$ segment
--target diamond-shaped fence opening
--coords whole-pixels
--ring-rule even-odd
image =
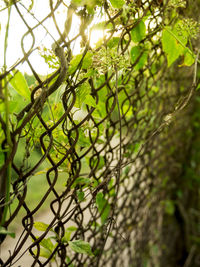
[[[190,219],[194,217],[193,222],[200,220],[194,211],[189,215],[182,197],[186,193],[183,188],[177,189],[179,182],[183,185],[181,178],[185,176],[183,165],[191,151],[192,130],[192,112],[199,107],[195,99],[195,71],[188,67],[189,71],[175,66],[169,68],[161,41],[163,29],[175,24],[176,18],[171,15],[177,7],[179,13],[184,11],[183,1],[54,1],[1,1],[1,13],[7,24],[8,31],[1,34],[8,34],[6,58],[0,76],[1,101],[0,105],[1,141],[1,222],[1,266],[184,266],[198,266],[198,239],[194,245],[189,237],[192,233]],[[16,239],[11,238],[13,227],[16,232]],[[95,40],[93,36],[102,37]]]

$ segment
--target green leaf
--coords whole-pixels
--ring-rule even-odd
[[[11,77],[10,83],[15,90],[22,96],[26,99],[29,100],[30,100],[30,91],[27,83],[26,80],[21,72],[17,71],[14,75],[12,79]]]
[[[42,257],[47,258],[47,259],[51,256],[52,252],[51,252],[45,248],[40,248],[40,252],[39,256]],[[37,255],[37,249],[36,249],[33,251],[34,255]]]
[[[137,61],[138,61],[134,68],[136,69],[134,70],[138,70],[142,68],[143,68],[146,63],[148,58],[148,54],[146,50],[145,52],[144,49],[143,49],[139,46],[136,46],[132,47],[130,52],[131,58],[131,63],[133,64]]]
[[[109,22],[108,24],[107,21],[102,21],[104,22],[100,22],[95,24],[91,27],[91,30],[101,30],[108,29],[112,29],[113,27],[112,23]]]
[[[69,227],[65,230],[70,231],[72,232],[77,230],[77,227],[73,226],[71,226]]]
[[[171,64],[175,62],[176,58],[177,60],[179,56],[184,54],[186,46],[185,48],[186,43],[187,45],[187,40],[186,36],[181,36],[176,27],[173,30],[166,26],[162,33],[162,44],[163,50],[166,54],[167,55],[168,67],[172,65]],[[188,55],[187,54],[186,64],[190,64],[191,62],[191,57],[190,60]]]
[[[199,90],[200,88],[200,83],[199,83],[196,89],[197,90]]]
[[[84,200],[85,195],[83,191],[78,190],[77,193],[78,201],[80,202]]]
[[[85,254],[92,256],[93,256],[93,254],[91,250],[91,247],[89,243],[82,240],[76,240],[74,241],[68,241],[69,247],[74,251],[78,253]]]
[[[16,101],[9,101],[9,109],[10,113],[17,112],[15,111],[19,110],[19,106],[20,102]],[[21,111],[21,106],[20,109]]]
[[[88,147],[92,144],[91,143],[88,136],[87,137],[83,129],[80,128],[79,130],[79,134],[78,145],[84,148],[87,147]]]
[[[94,99],[91,95],[86,95],[86,96],[83,102],[88,105],[94,107],[96,107],[96,103]]]
[[[88,51],[83,59],[83,54],[79,54],[74,57],[73,58],[70,63],[69,69],[68,70],[69,74],[70,74],[74,73],[77,69],[81,61],[82,66],[81,64],[81,68],[83,69],[87,69],[92,65],[92,61],[93,53],[89,51],[89,53]]]
[[[54,246],[50,238],[46,238],[48,239],[43,239],[40,243],[41,246],[45,248],[51,252],[53,251],[54,247]]]
[[[142,21],[141,21],[136,25],[137,26],[133,28],[131,32],[131,37],[132,41],[136,42],[140,42],[146,35],[146,27],[144,22]]]
[[[86,2],[86,7],[89,14],[94,14],[95,6],[100,3],[97,3],[100,1],[96,0],[85,0]]]
[[[89,51],[90,52],[87,52],[83,60],[82,68],[84,69],[88,69],[92,64],[93,57],[93,53]]]
[[[30,75],[26,73],[24,73],[24,76],[27,82],[28,86],[29,86],[33,85],[36,81],[36,78],[32,75]]]
[[[125,3],[125,1],[123,0],[109,0],[113,8],[118,8],[116,9],[122,8],[122,7]]]
[[[82,56],[83,55],[79,54],[75,56],[74,56],[71,61],[69,67],[68,71],[70,75],[71,74],[74,73],[76,70],[82,58]]]
[[[69,256],[66,257],[66,262],[69,264],[71,262],[71,258],[70,260]],[[66,266],[72,267],[76,267],[71,263],[72,264]]]
[[[195,60],[194,58],[188,50],[188,48],[184,54],[184,61],[182,65],[185,66],[189,66],[194,65],[192,64],[196,61]]]
[[[164,29],[162,33],[162,44],[163,50],[166,54],[167,55],[168,67],[179,57],[180,53],[178,48],[178,44],[175,38],[165,29]]]
[[[100,161],[98,163],[98,170],[102,169],[105,165],[105,160],[103,156],[101,156],[99,157]]]
[[[78,6],[85,4],[85,0],[72,0],[72,3]]]
[[[15,233],[13,232],[9,232],[11,231],[5,230],[7,229],[1,226],[0,227],[0,235],[8,235],[12,237],[13,238],[15,238]]]
[[[110,211],[110,205],[109,205],[107,200],[105,199],[103,194],[102,192],[98,192],[97,196],[96,197],[96,202],[98,210],[101,215],[101,220],[102,224],[105,222],[109,215]]]
[[[172,30],[172,35],[173,33],[175,40],[176,38],[178,42],[184,44],[182,45],[186,45],[187,44],[189,35],[188,36],[188,31],[183,29],[180,29],[179,24],[182,23],[180,19],[174,26]],[[183,46],[182,47],[184,50]]]
[[[72,189],[73,188],[78,184],[83,185],[87,185],[91,183],[91,180],[88,178],[80,177],[76,179],[72,185]]]
[[[65,231],[65,234],[63,238],[62,237],[62,242],[67,243],[69,240],[70,242],[72,232],[76,231],[77,229],[78,228],[74,226],[70,226],[72,227],[68,227]]]
[[[88,83],[84,83],[84,84],[77,88],[76,93],[76,101],[74,105],[74,106],[78,108],[82,108],[81,107],[85,99],[86,95],[90,94],[90,90],[91,91]]]
[[[119,44],[120,38],[118,37],[114,37],[112,38],[108,41],[107,45],[111,50],[114,46],[115,47]]]
[[[42,222],[36,222],[35,221],[34,226],[38,231],[46,231],[49,226],[49,225]]]

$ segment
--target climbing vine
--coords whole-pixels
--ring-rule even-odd
[[[0,75],[0,138],[1,142],[0,159],[0,210],[0,235],[2,244],[7,236],[15,237],[11,226],[19,215],[24,233],[12,253],[1,259],[2,267],[17,263],[21,249],[28,239],[33,241],[23,253],[29,252],[33,266],[44,266],[54,261],[57,266],[103,266],[103,264],[127,264],[135,262],[135,266],[179,266],[174,264],[188,264],[194,243],[196,254],[199,250],[198,246],[197,227],[192,235],[193,242],[189,243],[188,224],[185,214],[188,210],[182,196],[189,193],[188,187],[192,184],[185,182],[179,187],[180,173],[185,177],[195,169],[192,162],[188,163],[188,168],[184,167],[185,158],[177,156],[179,147],[182,154],[192,155],[196,158],[197,150],[193,151],[191,133],[185,136],[180,133],[194,129],[195,140],[198,126],[198,115],[190,121],[192,109],[198,110],[199,70],[199,22],[186,11],[190,1],[176,0],[151,1],[99,0],[44,1],[46,10],[41,19],[36,7],[42,5],[39,1],[0,1],[0,12],[8,12],[5,29],[1,33],[4,38],[4,60]],[[17,41],[20,45],[20,59],[9,65],[6,60],[9,56],[12,39],[10,32],[17,17],[26,29]],[[176,256],[169,250],[168,256],[172,255],[172,262],[163,256],[169,243],[164,230],[166,226],[173,235],[178,224],[179,230],[172,247],[175,252],[178,233],[183,233],[187,244],[180,247]],[[51,215],[50,221],[38,221],[38,214],[45,204]],[[35,57],[46,66],[46,74],[39,72],[39,62],[34,63]],[[99,34],[99,38],[93,43],[92,34]],[[36,197],[33,188],[42,193]],[[45,32],[41,38],[37,32]],[[188,255],[185,259],[182,255],[183,251]],[[191,203],[196,207],[198,200]],[[44,189],[36,187],[41,183]],[[198,256],[192,256],[197,263]],[[187,81],[182,81],[184,74]],[[50,39],[49,44],[44,41]]]

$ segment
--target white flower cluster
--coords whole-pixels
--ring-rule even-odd
[[[99,72],[102,74],[111,69],[112,67],[113,69],[117,66],[118,70],[123,69],[128,67],[130,63],[127,56],[125,55],[120,54],[117,52],[117,48],[110,49],[110,48],[107,49],[104,47],[103,46],[95,56],[93,60],[93,63],[94,67],[98,69],[98,73]]]
[[[182,8],[185,8],[186,6],[186,1],[184,0],[170,0],[168,4],[169,7],[176,8],[180,8],[178,7]]]

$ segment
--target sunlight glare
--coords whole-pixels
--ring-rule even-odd
[[[23,38],[23,46],[26,53],[32,46],[34,40],[34,45],[33,49],[40,47],[45,47],[51,49],[52,44],[60,37],[52,19],[47,19],[43,24],[36,28],[33,32],[35,39],[35,41],[29,32],[24,39],[23,36],[28,30],[22,20],[17,13],[14,7],[12,7],[8,41],[7,57],[7,69],[14,65],[19,59],[23,57],[23,54],[21,46],[21,39]],[[34,6],[32,11],[34,14],[35,18],[24,9],[20,7],[25,19],[32,28],[50,12],[49,4],[49,0],[38,1],[40,0],[34,0]],[[52,72],[52,71],[41,57],[37,48],[29,57],[29,59],[34,69],[39,73],[43,75],[47,75]],[[67,7],[61,6],[55,13],[56,20],[59,28],[62,33],[64,30],[64,26],[66,18],[67,11]],[[87,35],[90,39],[90,47],[95,48],[96,44],[99,40],[103,38],[104,34],[102,30],[91,29],[90,25],[88,31],[92,31]],[[4,43],[5,30],[7,19],[7,10],[4,10],[1,14],[0,18],[0,22],[2,29],[0,36],[0,50],[3,51]],[[69,40],[74,38],[79,32],[80,21],[79,17],[74,14],[73,16],[72,25],[71,29],[69,33]],[[74,55],[81,53],[81,49],[80,45],[81,39],[79,36],[71,45],[71,48]],[[26,62],[17,67],[20,71],[25,72],[32,74],[32,72]],[[4,66],[3,65],[3,56],[0,57],[0,67]],[[94,18],[93,23],[99,22],[99,18]],[[47,31],[43,28],[46,27]]]
[[[93,30],[91,31],[90,40],[90,44],[92,48],[95,48],[96,47],[96,43],[100,40],[103,39],[104,35],[104,34],[103,30]]]

